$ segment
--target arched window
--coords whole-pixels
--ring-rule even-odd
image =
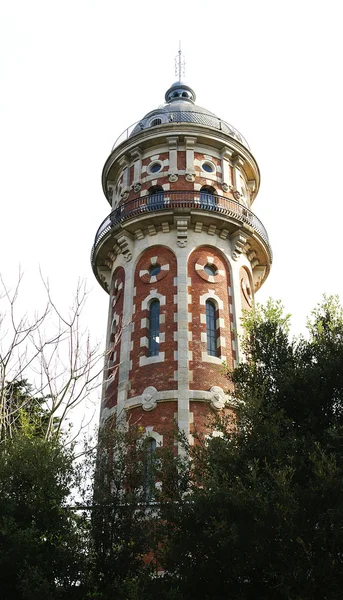
[[[151,501],[154,499],[155,491],[155,486],[156,482],[155,478],[156,462],[156,441],[153,437],[149,437],[146,444],[146,452],[144,470],[143,479],[144,477],[143,483],[144,495],[146,501]]]
[[[159,340],[160,318],[160,302],[157,300],[153,300],[150,305],[149,310],[149,356],[158,356],[159,352]]]
[[[163,208],[164,204],[164,191],[162,187],[157,185],[158,186],[154,186],[149,189],[148,202],[148,206],[150,210],[157,210]]]
[[[162,119],[160,118],[156,118],[151,121],[150,126],[156,126],[162,124]]]
[[[216,319],[216,306],[212,301],[208,300],[206,303],[206,322],[207,344],[207,354],[211,356],[217,356],[217,342]]]
[[[203,208],[207,209],[211,209],[214,207],[215,203],[215,199],[214,195],[215,191],[213,187],[207,186],[203,186],[200,191],[200,207]]]

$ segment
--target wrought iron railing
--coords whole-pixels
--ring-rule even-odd
[[[183,212],[187,212],[193,210],[219,213],[228,218],[232,218],[241,222],[249,225],[255,230],[268,246],[271,256],[272,254],[267,232],[264,226],[254,213],[245,206],[234,200],[222,196],[193,191],[167,191],[165,192],[158,192],[149,196],[139,197],[124,203],[111,212],[101,224],[97,231],[92,250],[91,259],[93,264],[94,253],[98,245],[103,238],[111,229],[116,229],[123,222],[132,218],[152,212],[159,212],[169,210],[175,210]]]
[[[234,127],[225,121],[213,115],[200,112],[190,111],[175,111],[156,110],[153,115],[146,117],[141,120],[134,123],[125,130],[116,140],[112,147],[112,151],[121,143],[128,139],[129,137],[139,133],[144,130],[167,124],[180,123],[194,123],[201,126],[211,127],[218,130],[222,131],[237,140],[249,149],[249,144],[242,134]]]

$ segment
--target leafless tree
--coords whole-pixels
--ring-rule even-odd
[[[104,355],[98,344],[92,345],[88,330],[82,326],[82,314],[88,293],[84,282],[79,282],[70,308],[66,314],[57,307],[52,297],[48,281],[41,277],[47,302],[40,315],[36,313],[31,319],[27,314],[17,317],[19,292],[23,276],[20,272],[16,286],[10,290],[0,276],[0,440],[12,436],[21,413],[30,403],[39,401],[44,410],[44,436],[48,439],[62,431],[66,431],[70,416],[78,408],[80,412],[87,400],[92,399],[100,383],[104,365]],[[11,402],[9,382],[19,382],[26,379],[32,384],[31,392],[20,402]],[[82,420],[80,427],[86,425]]]

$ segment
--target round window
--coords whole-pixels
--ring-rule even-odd
[[[152,265],[149,270],[149,275],[152,276],[156,276],[160,273],[161,269],[161,266],[157,264],[153,265]]]
[[[216,275],[216,269],[213,265],[207,264],[204,267],[204,271],[205,271],[207,275],[214,276]]]
[[[215,169],[213,164],[209,162],[204,162],[202,165],[202,169],[207,172],[212,173],[213,173]]]
[[[157,162],[156,162],[149,164],[149,169],[150,173],[155,173],[160,171],[162,167],[161,163]]]

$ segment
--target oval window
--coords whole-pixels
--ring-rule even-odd
[[[156,173],[160,171],[162,167],[161,163],[157,162],[154,162],[149,165],[149,169],[150,173]]]
[[[209,173],[213,173],[215,170],[215,168],[213,164],[209,162],[204,162],[202,165],[202,169],[207,172]]]

